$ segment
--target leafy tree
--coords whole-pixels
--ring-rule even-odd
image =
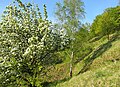
[[[43,19],[39,10],[40,10],[37,5],[32,4],[28,3],[29,4],[24,4],[19,0],[15,0],[11,5],[7,6],[2,17],[2,20],[0,24],[0,87],[26,87],[40,87],[42,77],[39,75],[43,68],[44,67],[48,65],[46,61],[50,58],[50,56],[56,52],[57,52],[64,49],[64,47],[68,44],[68,40],[63,33],[58,34],[54,32],[52,32],[51,25],[51,23],[47,20],[47,16],[46,7],[44,4],[44,19]]]
[[[118,7],[107,8],[104,12],[103,14],[96,16],[96,18],[92,24],[90,31],[92,32],[90,33],[94,35],[92,36],[102,36],[107,35],[109,41],[110,38],[109,35],[114,32],[119,30],[120,23],[119,19],[120,17],[119,12],[120,14],[120,6],[116,6]]]
[[[120,11],[116,8],[120,8],[119,7],[115,7],[113,8],[107,8],[103,14],[102,15],[102,22],[101,20],[102,24],[101,26],[102,28],[103,35],[107,35],[109,41],[110,38],[109,35],[114,32],[118,30],[119,28],[118,29],[119,22],[117,26],[117,23],[119,21],[117,21],[119,17],[118,18],[119,14],[118,12]]]
[[[101,15],[97,15],[90,28],[90,30],[92,37],[97,36],[101,33],[101,25],[102,21],[101,23],[102,19],[102,16]]]
[[[70,50],[68,51],[67,51],[71,60],[70,65],[70,77],[72,77],[72,66],[74,55],[74,44],[73,46],[75,39],[74,35],[76,31],[80,28],[80,19],[84,17],[84,11],[83,6],[84,6],[82,1],[80,0],[63,0],[63,3],[56,3],[57,7],[57,9],[55,13],[57,18],[58,18],[59,22],[60,25],[61,23],[62,29],[65,29],[67,33],[71,40]]]
[[[113,19],[111,18],[109,13],[107,12],[105,12],[102,16],[102,26],[101,24],[103,35],[107,35],[108,36],[108,40],[111,38],[109,36],[113,29],[111,28],[114,28],[113,22],[114,23]]]

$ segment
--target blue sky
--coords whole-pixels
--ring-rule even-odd
[[[109,7],[113,7],[118,5],[119,0],[81,0],[83,1],[85,6],[85,10],[86,14],[85,13],[86,18],[82,20],[83,23],[86,22],[92,23],[95,18],[95,16],[97,16],[99,14],[103,13],[104,9],[108,8]],[[56,3],[56,2],[60,2],[63,0],[20,0],[23,2],[35,2],[33,3],[38,4],[41,10],[41,13],[43,13],[43,4],[46,4],[47,6],[48,15],[50,20],[55,21],[55,16],[54,14],[56,6],[55,7]],[[13,0],[0,0],[0,16],[3,11],[4,11],[5,7],[9,5]]]

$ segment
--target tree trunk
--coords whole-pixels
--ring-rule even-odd
[[[70,64],[70,77],[72,77],[72,67],[73,55],[73,51],[72,51]]]

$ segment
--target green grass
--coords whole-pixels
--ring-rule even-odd
[[[106,65],[100,65],[102,66],[97,69],[93,71],[91,70],[90,70],[86,72],[84,72],[84,73],[77,76],[75,76],[71,79],[70,80],[56,85],[56,87],[119,87],[120,85],[119,81],[120,83],[120,61],[115,62],[117,63],[110,62],[106,62]]]
[[[112,35],[114,38],[109,41],[104,37],[99,40],[92,42],[93,46],[94,46],[94,50],[87,56],[81,61],[74,66],[73,73],[73,78],[66,80],[60,81],[54,85],[51,85],[51,87],[120,87],[120,35],[119,35],[116,37],[115,37]]]

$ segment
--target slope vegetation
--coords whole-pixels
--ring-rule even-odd
[[[75,65],[74,70],[74,77],[66,81],[61,82],[54,86],[57,87],[120,87],[120,35],[119,35],[120,33],[115,34],[117,33],[111,35],[111,39],[109,42],[106,38],[106,37],[101,38],[101,39],[91,43],[94,45],[94,50],[87,56],[81,61]],[[53,85],[51,86],[53,87]]]

